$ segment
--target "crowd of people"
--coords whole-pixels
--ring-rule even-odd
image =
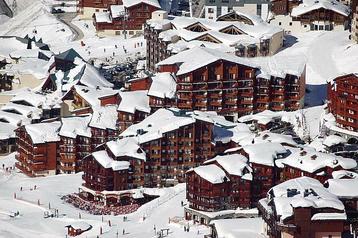
[[[140,206],[139,204],[135,203],[127,205],[119,205],[117,206],[113,205],[107,206],[100,202],[87,201],[81,198],[76,194],[70,194],[68,195],[62,197],[62,198],[65,202],[69,203],[78,208],[85,211],[89,212],[90,214],[97,215],[119,215],[128,214],[136,211]]]

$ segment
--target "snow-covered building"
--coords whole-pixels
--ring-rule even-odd
[[[60,173],[70,174],[82,171],[82,160],[85,156],[89,155],[92,151],[92,145],[91,140],[92,136],[91,129],[89,125],[92,115],[85,115],[83,116],[65,117],[61,119],[62,124],[59,132],[60,140],[59,146],[60,156],[59,165],[57,170]]]
[[[77,10],[79,13],[81,18],[84,19],[92,19],[95,13],[101,13],[106,12],[111,5],[117,5],[121,3],[123,1],[119,0],[103,0],[99,1],[93,0],[79,0],[77,3]]]
[[[358,224],[357,220],[358,212],[358,194],[357,190],[352,188],[357,188],[358,184],[358,180],[357,177],[351,178],[344,177],[339,179],[338,178],[332,179],[327,180],[324,185],[328,191],[335,195],[342,201],[345,206],[345,208],[347,215],[347,220],[348,224],[352,225],[352,233],[358,233]]]
[[[231,155],[217,156],[212,159],[205,161],[203,165],[191,169],[186,172],[187,194],[187,199],[189,202],[189,207],[185,209],[185,216],[187,220],[193,220],[203,224],[208,224],[209,221],[204,216],[200,217],[200,211],[209,212],[217,212],[223,210],[230,210],[238,208],[251,208],[251,182],[253,178],[252,169],[248,164],[247,158],[239,154],[233,154]]]
[[[343,169],[346,170],[352,170],[357,167],[357,163],[354,159],[346,158],[327,153],[318,152],[313,150],[302,148],[302,150],[293,151],[290,155],[283,159],[276,160],[276,165],[282,169],[281,176],[281,181],[285,181],[290,179],[297,178],[303,176],[314,178],[318,180],[323,183],[328,179],[332,178],[332,173]]]
[[[252,203],[255,204],[257,203],[259,199],[263,198],[268,191],[279,181],[277,173],[277,169],[275,165],[275,161],[288,155],[289,151],[283,146],[279,143],[268,142],[261,143],[256,143],[242,146],[241,150],[239,152],[247,157],[249,161],[249,165],[254,169],[253,178],[253,182],[251,187],[252,197]]]
[[[211,19],[215,20],[219,17],[227,14],[233,11],[238,11],[246,14],[257,15],[261,17],[265,21],[267,21],[270,13],[270,2],[265,0],[246,0],[242,1],[230,0],[225,1],[205,0],[204,3],[204,15],[206,19]],[[233,20],[236,18],[232,18]]]
[[[161,7],[158,0],[146,0],[142,1],[138,0],[123,0],[116,4],[112,4],[107,6],[107,11],[99,12],[95,12],[93,16],[93,21],[97,31],[98,35],[123,35],[121,34],[132,36],[143,31],[143,25],[146,20],[150,19],[152,12],[160,9]]]
[[[117,124],[119,132],[122,132],[130,126],[136,123],[140,122],[151,113],[151,110],[149,100],[149,96],[147,95],[148,91],[146,90],[140,90],[136,91],[119,91],[119,102],[117,110],[118,112],[118,117]]]
[[[287,111],[296,110],[302,107],[305,93],[305,64],[300,64],[292,70],[287,68],[287,60],[278,65],[274,57],[267,59],[269,62],[257,64],[250,59],[238,57],[234,55],[222,52],[217,50],[204,47],[195,47],[172,56],[156,64],[160,73],[170,73],[175,75],[176,81],[176,106],[181,109],[209,111],[215,111],[222,115],[236,117],[266,110],[268,109],[276,111]],[[162,106],[159,99],[158,107]]]
[[[311,31],[329,31],[344,30],[348,29],[350,11],[351,11],[349,7],[340,1],[332,0],[305,0],[301,1],[279,0],[272,0],[272,9],[273,15],[270,24],[284,28],[286,33],[295,33]]]
[[[354,136],[358,140],[358,74],[348,74],[343,76],[338,77],[329,83],[328,88],[328,111],[335,117],[331,119],[335,121],[325,123],[325,126],[330,130],[331,130],[330,134],[342,134],[345,138],[349,139]],[[337,130],[335,126],[339,128]]]
[[[66,100],[71,101],[70,109],[69,111],[73,114],[79,115],[93,112],[96,109],[108,105],[117,105],[119,100],[119,90],[113,90],[112,88],[100,87],[101,86],[91,87],[79,85],[76,85],[72,87],[71,91],[66,94],[64,98]]]
[[[151,109],[154,111],[160,108],[166,108],[175,106],[176,98],[177,87],[176,78],[174,74],[167,72],[163,72],[165,73],[158,73],[154,75],[151,79],[151,84],[148,91],[148,94],[150,101],[149,101]]]
[[[98,149],[106,149],[110,157],[115,161],[129,161],[131,173],[125,183],[120,185],[129,189],[143,186],[148,187],[152,187],[170,185],[179,182],[184,182],[184,175],[185,171],[200,164],[214,155],[214,151],[211,141],[215,137],[213,127],[232,127],[235,125],[214,113],[186,112],[175,109],[160,109],[142,121],[129,127],[118,136],[121,138],[114,142],[107,143],[104,147],[98,147]],[[84,168],[86,187],[96,190],[97,188],[91,181],[97,181],[96,175],[90,167]]]
[[[28,88],[24,88],[16,92],[13,91],[15,95],[10,98],[9,102],[0,108],[0,121],[1,125],[0,134],[0,153],[8,153],[16,150],[16,135],[15,130],[20,126],[43,121],[52,118],[57,118],[60,116],[61,106],[61,99],[55,94],[48,95],[38,92],[36,92]]]
[[[262,214],[265,223],[264,227],[265,233],[268,237],[291,237],[295,238],[324,237],[342,237],[347,216],[344,205],[337,196],[328,191],[318,180],[306,177],[299,178],[290,180],[275,186],[267,193],[267,197],[260,200],[258,208]]]
[[[203,46],[217,50],[238,55],[242,57],[249,57],[273,55],[283,46],[283,31],[281,28],[272,26],[265,22],[258,16],[233,11],[219,18],[215,21],[201,18],[177,17],[168,17],[166,13],[162,11],[153,12],[152,19],[147,21],[145,25],[144,35],[147,42],[147,68],[155,72],[155,65],[170,56],[194,47]]]
[[[263,226],[264,226],[262,218],[240,218],[238,219],[222,219],[214,220],[210,222],[211,231],[210,238],[232,238],[236,237],[255,238],[263,238],[267,237],[263,233]]]
[[[19,127],[16,131],[17,139],[18,155],[16,156],[17,162],[15,166],[28,176],[39,176],[52,175],[56,174],[57,164],[58,158],[59,160],[58,146],[60,139],[58,134],[62,123],[56,120],[55,122],[47,122],[27,125]]]

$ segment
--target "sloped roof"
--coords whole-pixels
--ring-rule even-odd
[[[72,48],[64,52],[60,53],[56,55],[55,56],[56,59],[65,60],[65,61],[69,61],[73,62],[75,59],[76,58],[83,58]]]

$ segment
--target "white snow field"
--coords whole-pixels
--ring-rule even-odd
[[[64,202],[59,198],[63,195],[78,191],[78,187],[83,183],[81,179],[82,173],[74,175],[59,175],[41,178],[29,178],[15,171],[7,172],[2,169],[2,164],[5,164],[5,168],[13,165],[15,161],[14,154],[9,155],[11,156],[0,157],[0,238],[18,238],[59,237],[63,238],[67,233],[65,226],[76,222],[83,221],[93,226],[91,230],[82,234],[78,237],[111,237],[115,237],[118,230],[119,237],[144,238],[154,237],[154,224],[157,230],[164,228],[170,228],[170,234],[168,237],[180,238],[185,237],[201,237],[209,232],[208,227],[192,225],[189,233],[184,231],[183,227],[189,223],[187,222],[176,223],[172,221],[169,225],[169,218],[179,217],[183,217],[184,213],[184,209],[181,205],[181,201],[185,201],[185,184],[180,184],[173,188],[155,189],[151,189],[153,193],[157,193],[160,197],[140,207],[136,212],[127,215],[129,221],[123,222],[123,216],[104,216],[102,221],[102,216],[91,215]],[[59,218],[44,218],[44,212],[49,211],[49,213],[55,209],[59,210]],[[17,210],[21,215],[12,217]],[[99,234],[102,226],[103,234]],[[111,228],[108,224],[109,219],[111,222]],[[14,193],[16,193],[16,199],[14,199]],[[125,229],[125,235],[123,235],[123,229]],[[33,189],[36,184],[36,190]],[[81,219],[78,218],[81,213]]]

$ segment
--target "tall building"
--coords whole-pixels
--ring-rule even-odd
[[[358,132],[358,77],[355,73],[342,76],[338,77],[328,84],[328,108],[329,112],[333,114],[335,121],[335,125],[339,128],[341,128],[347,131],[346,133],[353,132]],[[334,132],[338,130],[331,127]],[[327,123],[326,126],[330,126]]]
[[[94,190],[103,191],[99,188],[113,186],[113,174],[117,172],[110,165],[115,164],[119,161],[126,161],[130,163],[128,169],[123,169],[128,172],[128,176],[118,186],[122,189],[130,189],[140,187],[153,187],[169,185],[185,181],[185,172],[192,167],[198,166],[204,161],[212,157],[215,153],[212,143],[216,135],[214,128],[221,127],[234,127],[234,124],[213,113],[191,112],[186,112],[175,109],[160,109],[140,122],[129,127],[120,134],[120,139],[106,143],[106,144],[97,148],[101,153],[93,153],[84,159],[84,173],[85,187]],[[98,172],[99,171],[110,174],[108,178],[102,177],[106,175]],[[102,185],[97,185],[100,180]],[[102,169],[94,169],[94,166]]]
[[[146,57],[148,69],[155,71],[155,65],[170,56],[199,45],[225,52],[235,54],[241,57],[270,56],[275,54],[283,45],[283,31],[281,28],[272,26],[257,16],[234,11],[220,17],[214,21],[201,18],[177,17],[168,17],[165,11],[157,11],[152,13],[152,18],[146,22],[144,32],[145,39],[147,40],[147,50]]]
[[[306,177],[299,178],[290,180],[275,186],[267,193],[267,197],[260,200],[258,208],[262,214],[265,223],[264,227],[265,235],[271,238],[282,237],[302,238],[333,237],[342,237],[347,216],[343,203],[339,200],[337,196],[331,193],[318,181],[314,179]]]
[[[241,12],[245,14],[258,15],[264,20],[268,20],[270,9],[270,1],[264,0],[245,0],[241,1],[231,0],[205,0],[204,7],[205,14],[205,18],[210,19],[216,19],[221,16],[231,12],[232,11],[236,11]]]
[[[242,58],[212,49],[203,47],[195,47],[172,56],[162,61],[157,64],[158,71],[162,73],[166,72],[175,75],[176,85],[176,106],[181,109],[192,110],[215,111],[222,115],[234,118],[244,115],[262,111],[269,109],[275,111],[288,110],[296,110],[303,107],[304,96],[305,92],[305,68],[304,64],[300,64],[297,72],[284,73],[279,76],[270,76],[277,73],[270,72],[271,68],[260,67],[250,59]],[[163,107],[162,100],[153,100],[158,97],[150,95],[151,106]],[[267,65],[271,59],[264,58],[257,62]],[[286,67],[288,64],[277,64],[279,59],[275,59],[277,67]],[[277,72],[284,72],[289,70],[282,68],[277,70]],[[159,105],[155,105],[158,101]]]

